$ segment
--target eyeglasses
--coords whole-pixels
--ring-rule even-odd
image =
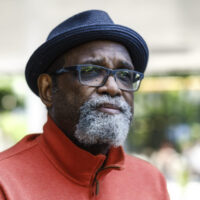
[[[73,71],[77,71],[78,73],[79,82],[83,85],[95,87],[100,87],[104,85],[107,81],[108,77],[112,75],[114,78],[120,90],[129,91],[133,92],[138,90],[141,82],[144,76],[143,73],[138,72],[133,70],[125,69],[116,69],[114,70],[106,68],[101,66],[89,64],[81,64],[79,65],[67,67],[62,68],[51,74],[59,75],[64,73]]]

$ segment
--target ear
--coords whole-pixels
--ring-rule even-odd
[[[37,82],[39,93],[39,95],[42,101],[47,107],[51,107],[52,105],[52,81],[51,77],[47,74],[42,74],[38,77]]]

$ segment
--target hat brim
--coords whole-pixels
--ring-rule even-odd
[[[148,61],[148,48],[145,42],[141,36],[136,32],[129,28],[120,25],[112,24],[114,25],[109,24],[107,25],[95,25],[85,26],[69,31],[57,36],[41,45],[32,55],[29,60],[26,66],[25,74],[26,80],[29,86],[34,93],[38,96],[37,78],[38,80],[39,75],[46,72],[54,60],[68,50],[74,47],[90,41],[102,39],[103,40],[109,40],[118,42],[124,45],[128,50],[136,71],[144,72]]]

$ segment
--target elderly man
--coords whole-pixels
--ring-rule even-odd
[[[164,178],[157,169],[146,162],[126,154],[121,146],[126,138],[132,118],[133,108],[133,93],[138,89],[145,70],[148,58],[148,50],[145,42],[139,34],[126,27],[114,24],[106,12],[96,10],[90,10],[71,17],[56,27],[50,34],[46,42],[35,51],[29,60],[25,72],[28,85],[34,93],[38,95],[48,110],[48,119],[44,127],[43,134],[36,134],[28,135],[13,147],[0,154],[0,200],[15,200],[84,200],[88,199],[117,200],[125,199],[146,200],[165,200],[169,199]]]

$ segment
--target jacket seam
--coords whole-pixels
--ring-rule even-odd
[[[0,162],[2,162],[8,159],[18,155],[19,154],[20,154],[33,148],[38,145],[38,141],[36,144],[32,145],[32,146],[20,151],[13,154],[4,158],[0,159]]]

